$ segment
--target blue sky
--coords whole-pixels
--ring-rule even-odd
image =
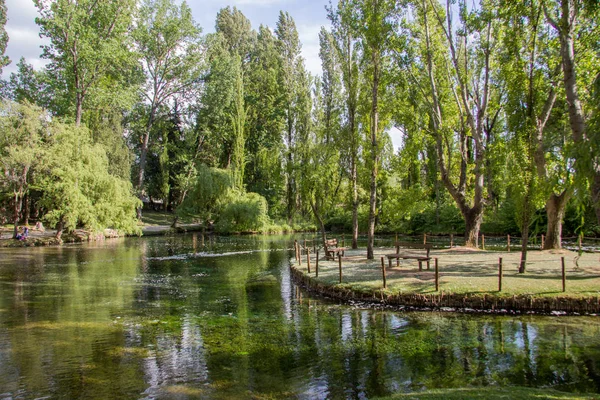
[[[234,6],[241,10],[252,23],[253,28],[258,29],[261,23],[274,29],[280,10],[287,11],[295,20],[303,48],[302,49],[307,68],[314,74],[321,73],[320,61],[318,57],[318,34],[320,27],[329,25],[326,15],[325,6],[329,0],[234,0],[230,1],[212,0],[197,1],[193,0],[187,2],[192,9],[195,20],[202,28],[204,33],[213,32],[217,11],[227,6]],[[40,47],[45,41],[39,38],[39,30],[34,20],[38,14],[32,0],[6,0],[8,21],[6,27],[9,38],[6,54],[11,58],[12,64],[4,69],[3,74],[5,78],[12,72],[16,71],[16,64],[22,56],[36,68],[42,67],[45,61],[40,58],[41,51]]]

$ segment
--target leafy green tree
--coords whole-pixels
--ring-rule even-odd
[[[13,235],[16,239],[18,225],[23,207],[23,199],[28,193],[34,171],[38,166],[43,153],[43,142],[45,126],[44,115],[40,109],[33,106],[3,100],[0,119],[0,164],[2,168],[2,174],[0,178],[0,187],[4,201],[13,203],[12,221],[14,225]]]
[[[201,164],[198,166],[195,184],[182,204],[177,211],[179,215],[186,216],[192,216],[200,218],[205,222],[210,223],[215,220],[218,215],[219,208],[228,192],[232,188],[233,184],[231,175],[228,170],[213,168]]]
[[[352,8],[349,1],[339,1],[336,9],[328,8],[328,17],[332,24],[332,34],[342,79],[345,101],[345,125],[344,129],[347,138],[343,150],[349,160],[350,168],[349,174],[351,183],[352,227],[352,249],[359,248],[357,243],[359,227],[358,218],[359,199],[358,194],[358,179],[359,145],[360,141],[357,115],[360,83],[359,64],[361,56],[359,43],[352,26]]]
[[[131,183],[127,180],[109,174],[108,159],[104,147],[99,144],[93,144],[89,130],[84,127],[53,121],[48,129],[43,157],[38,168],[35,184],[43,194],[39,202],[47,212],[43,217],[50,225],[56,225],[57,232],[56,236],[60,239],[64,230],[71,231],[80,226],[93,230],[112,228],[127,233],[139,233],[135,209],[139,206],[139,201],[133,194]]]
[[[12,100],[19,103],[26,102],[30,104],[34,104],[42,107],[48,104],[49,100],[45,99],[47,90],[44,80],[44,72],[35,71],[32,65],[27,63],[23,56],[17,64],[17,72],[10,74],[8,85],[8,97]]]
[[[410,59],[406,69],[413,83],[417,84],[430,120],[424,128],[432,133],[436,144],[437,160],[442,182],[456,203],[465,220],[465,238],[467,246],[476,246],[486,200],[485,185],[486,143],[494,129],[499,108],[499,96],[495,95],[496,86],[492,80],[492,71],[495,67],[494,50],[500,29],[493,13],[486,3],[482,3],[481,8],[468,10],[463,2],[459,4],[459,25],[454,27],[452,2],[447,1],[445,9],[433,2],[419,1],[413,4],[418,20],[411,28],[411,36],[417,40],[413,44],[419,48],[419,57]]]
[[[248,64],[250,53],[255,44],[256,36],[256,32],[252,30],[250,21],[238,8],[228,6],[221,9],[217,14],[215,27],[217,32],[222,33],[226,43],[226,46],[230,54],[237,54],[240,58],[244,66]]]
[[[50,45],[43,46],[43,57],[50,60],[49,68],[57,78],[56,84],[64,83],[67,94],[71,99],[70,112],[78,126],[81,122],[86,101],[91,92],[107,90],[115,97],[116,86],[100,84],[109,76],[118,77],[131,65],[130,37],[128,33],[136,5],[134,0],[122,0],[106,1],[84,0],[73,2],[69,0],[33,0],[41,16],[35,20],[40,27],[40,35],[50,39]],[[58,91],[60,86],[53,88]]]
[[[279,56],[275,37],[269,28],[261,25],[256,40],[256,44],[251,51],[249,65],[244,75],[247,81],[246,97],[247,113],[246,165],[244,182],[249,191],[259,193],[267,199],[271,215],[283,215],[281,208],[285,190],[285,185],[282,167],[283,142],[281,133],[284,129],[284,107],[283,103],[284,95],[279,86],[280,69]]]
[[[313,118],[314,122],[308,140],[304,141],[302,148],[303,154],[301,168],[302,172],[301,185],[303,197],[309,204],[321,232],[323,244],[326,240],[325,221],[336,205],[345,171],[340,166],[340,149],[344,138],[342,134],[342,114],[343,110],[341,77],[333,36],[323,27],[319,33],[320,45],[320,50],[319,54],[322,62],[323,74],[320,80],[316,81],[314,92],[313,111]]]
[[[521,227],[522,239],[522,252],[520,272],[525,272],[529,229],[533,214],[545,196],[548,221],[545,248],[561,248],[562,219],[573,188],[568,166],[573,161],[563,155],[570,146],[563,142],[564,150],[552,147],[553,137],[557,137],[554,125],[561,124],[557,114],[550,120],[557,97],[560,62],[551,33],[544,21],[542,3],[535,1],[528,2],[504,4],[500,10],[506,27],[514,34],[504,36],[504,49],[499,70],[506,92],[506,118],[508,131],[512,133],[513,155],[510,163],[513,168],[513,175],[512,185],[520,188],[511,192],[518,198],[517,215]]]
[[[5,27],[7,20],[7,9],[5,4],[5,0],[0,0],[0,75],[2,72],[2,68],[10,64],[10,60],[6,55],[5,57],[5,52],[9,38],[5,29]]]
[[[362,62],[364,78],[368,83],[370,92],[369,137],[369,149],[370,189],[367,255],[368,259],[374,259],[374,237],[377,214],[377,186],[381,152],[383,147],[380,142],[382,129],[385,125],[380,123],[380,102],[381,92],[385,90],[387,83],[384,76],[389,65],[389,58],[394,32],[397,26],[400,11],[394,1],[384,0],[356,0],[351,3],[353,8],[352,12],[353,18],[352,25],[360,40],[363,51],[363,58]]]
[[[179,6],[168,0],[145,0],[140,7],[137,24],[133,34],[136,48],[140,55],[142,68],[146,77],[145,83],[142,87],[141,93],[147,103],[148,111],[144,131],[142,135],[136,187],[141,196],[143,192],[144,176],[151,134],[154,123],[159,116],[158,111],[176,96],[193,92],[198,81],[201,64],[200,37],[201,29],[194,21],[189,7],[185,1]],[[137,212],[141,214],[141,209]]]
[[[592,83],[597,77],[599,73],[597,58],[597,41],[584,39],[589,35],[593,37],[597,36],[593,32],[597,32],[600,7],[596,1],[574,0],[554,0],[543,2],[544,12],[547,20],[557,33],[560,41],[560,51],[562,63],[563,81],[568,107],[568,116],[573,139],[577,148],[577,155],[576,166],[578,173],[589,176],[591,183],[592,199],[596,212],[597,221],[600,225],[600,160],[597,152],[590,155],[589,148],[594,148],[595,144],[591,139],[595,137],[594,133],[589,131],[589,117],[598,107],[590,93],[582,93],[581,87],[592,87]],[[586,100],[591,100],[588,106],[591,110],[585,113]]]
[[[291,223],[296,209],[299,204],[298,192],[297,167],[298,161],[297,146],[301,137],[307,132],[306,123],[310,118],[310,108],[305,106],[310,100],[310,88],[301,53],[301,45],[294,20],[288,13],[280,12],[275,31],[281,66],[279,78],[279,89],[282,94],[282,103],[285,123],[284,128],[286,195],[286,215],[289,223]]]

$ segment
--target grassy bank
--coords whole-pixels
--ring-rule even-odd
[[[379,400],[398,400],[409,399],[432,400],[475,400],[480,399],[491,400],[508,399],[512,400],[539,399],[567,399],[572,400],[597,399],[598,395],[588,394],[567,393],[549,389],[543,389],[520,387],[481,387],[478,388],[439,389],[415,393],[397,394],[387,397],[379,398]]]
[[[431,256],[438,259],[439,273],[439,291],[435,286],[434,260],[431,261],[431,269],[427,270],[424,263],[421,272],[416,260],[401,260],[399,267],[394,260],[391,269],[385,258],[387,287],[383,288],[381,257],[394,252],[392,248],[378,248],[375,253],[375,260],[366,260],[366,251],[348,251],[342,261],[342,284],[339,280],[339,262],[320,259],[318,278],[315,271],[316,257],[311,257],[311,274],[307,272],[306,254],[301,265],[294,264],[295,269],[302,274],[303,283],[324,294],[339,298],[381,301],[394,304],[419,305],[430,307],[499,308],[546,311],[559,310],[571,312],[593,312],[600,309],[600,265],[598,254],[588,253],[580,254],[566,250],[554,251],[530,251],[527,273],[518,274],[520,252],[497,252],[459,248],[432,251]],[[498,271],[499,257],[503,263],[502,291],[499,291],[499,280]],[[565,260],[566,282],[566,292],[562,291],[562,260],[563,256]]]

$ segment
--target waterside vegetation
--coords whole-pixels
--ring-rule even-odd
[[[186,2],[167,0],[55,1],[35,0],[41,36],[47,40],[41,55],[49,64],[36,71],[24,58],[2,84],[0,112],[0,218],[13,226],[16,239],[19,226],[39,221],[56,230],[56,239],[79,228],[94,233],[110,228],[122,234],[140,234],[139,218],[149,209],[174,212],[173,226],[188,218],[215,232],[283,232],[318,229],[324,242],[329,230],[352,232],[351,248],[357,248],[358,232],[367,232],[367,258],[374,259],[374,234],[385,232],[462,234],[467,246],[475,247],[481,232],[522,236],[521,273],[526,271],[528,238],[545,233],[545,249],[560,248],[562,234],[598,236],[600,230],[599,87],[598,3],[584,0],[483,1],[472,7],[461,1],[340,0],[323,9],[331,24],[318,32],[322,74],[315,76],[307,70],[298,31],[292,15],[282,11],[274,27],[255,28],[237,7],[225,7],[217,13],[214,33],[203,34]],[[3,55],[9,38],[4,28],[7,12],[4,0],[0,0],[0,69],[11,61]],[[395,149],[390,134],[400,138]]]

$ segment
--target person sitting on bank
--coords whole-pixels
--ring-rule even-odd
[[[41,221],[37,221],[34,229],[38,231],[43,232],[45,231],[45,229]]]
[[[28,237],[29,229],[28,227],[24,227],[24,230],[22,234],[20,233],[17,234],[16,239],[19,240],[26,240]]]

